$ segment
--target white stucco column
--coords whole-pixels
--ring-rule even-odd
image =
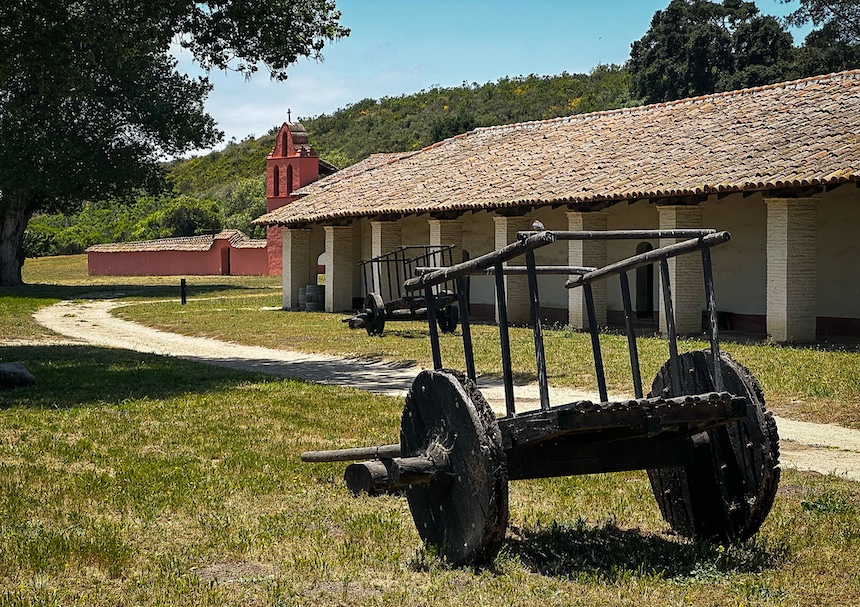
[[[326,259],[325,310],[329,312],[338,312],[352,309],[353,275],[357,262],[354,258],[353,247],[353,226],[325,226]]]
[[[570,240],[568,246],[569,266],[588,266],[601,267],[607,264],[607,242],[603,240]],[[605,231],[607,227],[607,220],[608,214],[604,212],[572,212],[567,212],[568,222],[568,229],[572,231]],[[587,311],[583,288],[568,289],[569,309],[569,323],[573,329],[589,330]],[[596,322],[597,326],[605,326],[607,322],[607,293],[605,280],[600,280],[592,283],[592,290],[594,302]]]
[[[463,228],[463,223],[462,219],[445,220],[435,219],[428,219],[429,231],[429,242],[430,246],[450,245],[454,244],[457,248],[453,250],[453,257],[454,263],[459,263],[462,259],[463,238],[462,234]]]
[[[530,307],[527,277],[523,275],[505,277],[505,297],[508,319],[509,323],[524,324],[530,322]],[[531,230],[529,218],[523,217],[512,217],[494,216],[495,238],[494,245],[497,250],[515,241],[517,231]],[[523,256],[512,260],[511,265],[524,265],[526,260]],[[496,302],[496,320],[498,323],[498,306]]]
[[[463,223],[461,219],[448,220],[428,219],[429,231],[429,245],[434,246],[440,246],[455,245],[454,249],[450,251],[450,256],[451,260],[454,264],[462,262],[463,246],[463,242],[462,231]],[[449,257],[449,253],[446,252],[438,257],[435,262],[436,265],[448,265]],[[436,288],[437,292],[446,288],[450,289],[452,285],[444,284]]]
[[[816,300],[817,216],[817,200],[812,198],[785,199],[781,198],[766,198],[767,216],[767,333],[776,342],[809,342],[815,340],[817,311]]]
[[[700,334],[702,330],[702,312],[704,305],[704,293],[701,254],[691,253],[668,259],[669,281],[672,292],[672,302],[674,311],[676,332],[680,335]],[[702,210],[700,206],[658,206],[659,228],[663,230],[686,228],[694,229],[702,227]],[[661,281],[659,289],[660,297],[659,325],[661,332],[665,334],[667,330],[664,302]],[[661,239],[660,246],[666,246],[679,241],[676,239]],[[659,264],[655,264],[655,275],[661,276]]]
[[[310,229],[282,229],[282,309],[287,310],[299,310],[299,289],[310,284],[316,284],[315,271],[312,280],[310,253]],[[315,258],[312,263],[316,264]]]
[[[391,252],[402,245],[402,224],[398,221],[371,221],[371,257],[376,257]],[[379,293],[382,297],[383,301],[388,302],[400,298],[401,285],[396,285],[396,268],[390,264],[374,264],[372,276],[372,287],[374,292]],[[391,282],[388,274],[389,266],[391,271]]]

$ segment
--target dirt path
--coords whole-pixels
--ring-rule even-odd
[[[417,366],[364,361],[327,355],[313,354],[234,344],[206,338],[189,337],[157,330],[114,317],[110,311],[121,304],[109,300],[81,302],[65,301],[39,310],[34,317],[40,324],[72,340],[99,346],[122,348],[280,376],[298,378],[318,383],[348,386],[394,396],[403,396],[420,370]],[[832,473],[860,482],[860,431],[830,425],[810,423],[778,418],[783,466],[823,473]],[[496,411],[504,413],[504,392],[499,382],[479,382],[481,390]],[[538,391],[535,385],[515,387],[518,411],[538,407]],[[554,404],[584,399],[596,400],[595,394],[573,390],[551,388],[550,399]]]

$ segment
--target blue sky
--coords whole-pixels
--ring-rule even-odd
[[[258,136],[287,120],[287,109],[291,110],[293,119],[329,113],[362,99],[409,94],[435,86],[452,87],[467,82],[487,83],[504,77],[533,74],[586,73],[599,63],[623,63],[629,55],[630,44],[644,35],[655,11],[665,8],[670,0],[336,0],[342,15],[341,23],[353,30],[349,37],[325,46],[323,62],[303,60],[289,70],[286,82],[273,82],[262,71],[249,81],[239,74],[214,72],[209,75],[214,87],[206,107],[225,133],[225,140]],[[755,0],[763,14],[782,16],[793,8],[776,0]],[[185,55],[180,54],[180,68],[192,74],[199,73]],[[795,33],[795,44],[802,42],[802,34]]]

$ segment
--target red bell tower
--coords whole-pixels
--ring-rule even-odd
[[[300,122],[283,124],[277,135],[275,146],[267,158],[267,212],[271,211],[294,201],[293,192],[319,178],[319,159],[317,153],[309,143],[307,131]]]
[[[319,178],[319,159],[317,153],[309,143],[307,131],[300,122],[288,122],[283,124],[277,135],[274,149],[267,158],[266,165],[267,213],[289,204],[297,199],[293,192]],[[269,275],[279,275],[282,271],[282,227],[270,225],[267,229],[267,252]]]

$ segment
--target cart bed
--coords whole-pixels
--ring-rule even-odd
[[[745,398],[724,393],[711,393],[671,398],[643,398],[597,404],[585,400],[545,410],[537,410],[498,420],[506,450],[527,445],[532,445],[551,440],[563,435],[575,434],[580,442],[638,437],[656,437],[660,435],[689,436],[744,417],[746,413],[747,402]]]

